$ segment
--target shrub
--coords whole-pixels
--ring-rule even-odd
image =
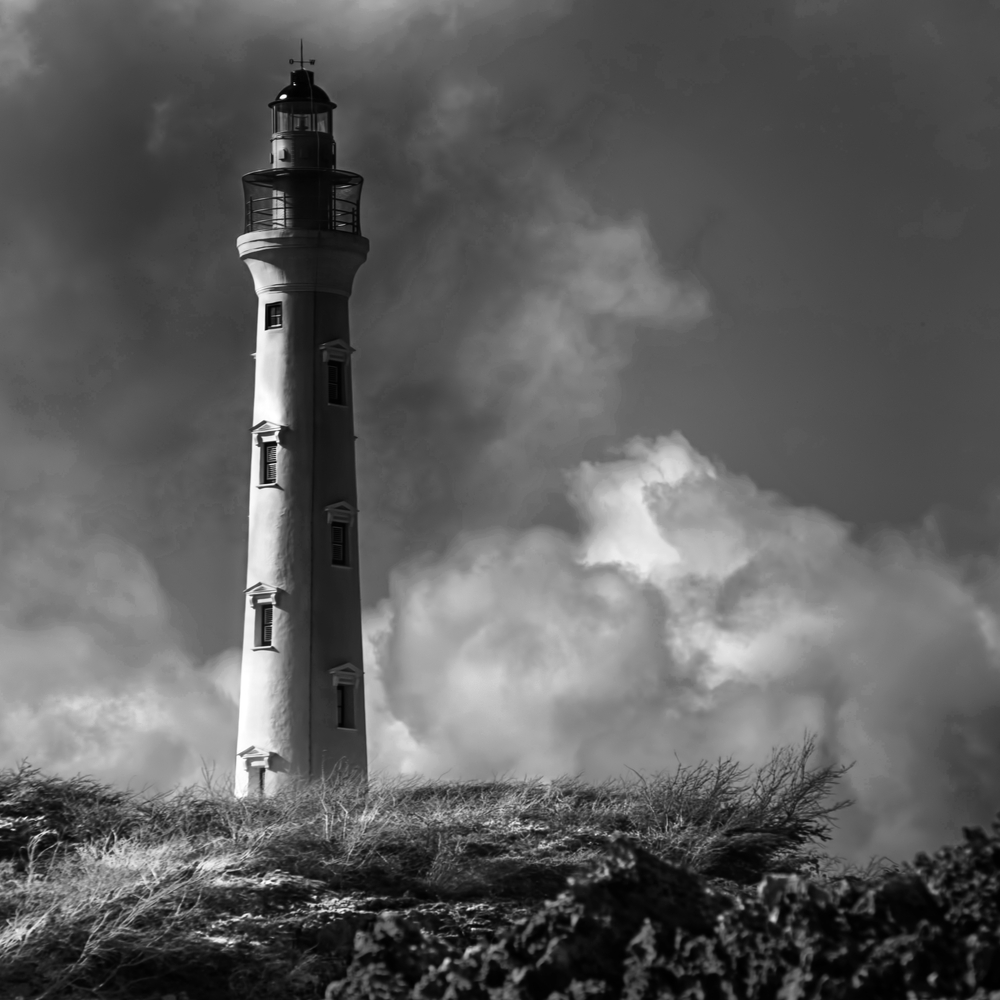
[[[127,834],[137,828],[145,818],[144,810],[132,794],[112,789],[86,777],[80,776],[68,779],[43,775],[23,761],[17,768],[0,770],[0,859],[25,861],[30,850],[34,852],[63,842],[79,843]]]
[[[529,918],[499,932],[494,939],[460,952],[414,923],[390,916],[359,936],[347,976],[329,985],[327,998],[401,1000],[462,997],[468,1000],[548,1000],[552,997],[702,1000],[840,1000],[895,1000],[984,998],[1000,988],[1000,813],[991,837],[979,829],[965,831],[965,844],[918,857],[914,865],[868,885],[848,878],[827,889],[797,875],[770,875],[761,881],[755,898],[745,900],[712,890],[702,876],[662,860],[623,839],[614,843],[605,858]]]

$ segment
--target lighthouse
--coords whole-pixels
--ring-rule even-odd
[[[301,64],[272,103],[271,167],[244,175],[245,228],[236,245],[253,278],[257,300],[254,404],[248,442],[251,452],[248,550],[236,768],[236,794],[272,794],[290,780],[319,778],[339,765],[367,768],[357,522],[357,497],[349,300],[356,271],[366,259],[369,245],[360,230],[361,175],[338,169],[331,117],[336,106]]]

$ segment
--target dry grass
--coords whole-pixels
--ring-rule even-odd
[[[192,997],[255,996],[249,982],[282,981],[291,996],[309,996],[325,974],[314,947],[297,945],[289,928],[306,923],[321,909],[342,912],[354,899],[359,909],[480,902],[527,905],[554,894],[615,835],[625,834],[668,860],[680,861],[731,889],[754,884],[768,871],[844,874],[813,845],[828,839],[834,813],[850,803],[826,801],[845,768],[808,769],[815,743],[808,739],[799,749],[779,749],[761,769],[741,768],[730,759],[650,776],[634,774],[593,786],[576,779],[463,782],[336,773],[323,782],[291,787],[271,799],[238,799],[208,776],[200,787],[154,797],[117,792],[87,780],[46,778],[25,765],[0,776],[0,977],[0,996],[63,997],[85,984],[91,996],[156,996],[179,984]]]

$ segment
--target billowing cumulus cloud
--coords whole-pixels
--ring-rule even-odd
[[[847,527],[821,511],[797,508],[695,452],[681,434],[655,440],[633,440],[619,459],[581,464],[569,477],[568,490],[584,527],[578,538],[550,529],[477,533],[458,540],[438,559],[417,561],[395,572],[391,596],[369,615],[374,747],[385,767],[483,777],[495,773],[615,775],[627,767],[648,771],[729,754],[744,762],[763,762],[774,746],[796,743],[806,731],[818,734],[823,761],[855,762],[842,790],[858,802],[843,818],[834,847],[861,861],[877,853],[898,857],[939,844],[962,823],[987,823],[1000,796],[1000,752],[993,737],[1000,719],[1000,664],[996,641],[998,607],[985,590],[940,559],[921,538],[890,534],[865,547],[852,541]]]
[[[147,560],[133,547],[113,537],[93,531],[70,498],[93,487],[92,477],[71,452],[50,440],[17,431],[13,414],[4,414],[6,463],[0,473],[0,686],[0,759],[7,765],[22,758],[61,774],[93,773],[122,785],[167,787],[200,779],[203,763],[228,764],[236,708],[233,674],[239,663],[230,652],[203,666],[188,656],[171,623],[171,604]]]
[[[367,546],[370,571],[382,573],[421,536],[424,545],[442,542],[458,528],[529,519],[561,488],[559,467],[582,456],[592,440],[613,436],[619,382],[638,334],[678,339],[712,313],[707,289],[692,275],[663,262],[642,216],[609,215],[576,189],[558,169],[503,123],[497,90],[475,75],[449,72],[401,129],[409,174],[379,214],[405,210],[413,228],[409,252],[370,275],[379,288],[393,288],[389,304],[367,328],[355,365],[367,389],[358,404],[363,505],[362,544]]]

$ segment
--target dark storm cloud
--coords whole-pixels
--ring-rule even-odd
[[[8,322],[3,373],[13,408],[68,438],[103,475],[84,504],[93,518],[156,552],[174,592],[187,591],[187,600],[206,600],[225,625],[199,624],[208,647],[233,640],[239,603],[202,590],[204,581],[239,592],[239,548],[244,532],[245,426],[250,403],[253,300],[232,244],[241,227],[240,174],[263,163],[267,148],[267,102],[281,85],[285,53],[296,31],[312,29],[315,47],[330,42],[332,15],[322,4],[283,8],[285,23],[267,8],[94,2],[70,5],[39,3],[24,20],[37,70],[12,82],[4,95],[3,116],[16,153],[1,169],[6,192],[4,265]],[[458,213],[458,198],[430,198],[411,147],[445,72],[428,54],[447,45],[446,17],[429,7],[425,18],[402,40],[399,27],[379,32],[394,13],[388,6],[381,16],[346,10],[344,23],[358,47],[325,50],[341,89],[349,91],[340,138],[346,166],[365,166],[374,205],[366,213],[381,272],[368,301],[380,312],[397,300],[427,242],[443,225],[449,246],[477,224]],[[482,170],[462,198],[506,225],[507,195],[492,192]],[[466,260],[466,287],[452,297],[450,326],[460,325],[487,277]],[[395,58],[391,70],[370,71],[387,49]],[[403,344],[384,353],[383,368],[402,360]],[[409,460],[425,467],[434,457],[417,452]],[[416,378],[399,392],[421,392]],[[467,166],[459,149],[454,170]],[[423,333],[409,318],[412,339]],[[164,517],[151,516],[165,500]]]
[[[6,375],[16,407],[45,413],[114,480],[112,492],[137,541],[159,532],[157,548],[185,550],[170,574],[198,552],[239,580],[238,559],[184,540],[208,519],[234,549],[242,534],[243,411],[249,404],[252,299],[230,243],[240,224],[238,174],[264,162],[267,124],[264,106],[280,82],[285,52],[298,32],[308,31],[337,99],[341,161],[366,173],[365,221],[374,249],[354,300],[361,396],[363,485],[386,473],[400,482],[367,493],[367,512],[407,521],[411,548],[448,537],[456,519],[506,519],[520,504],[473,485],[481,451],[501,430],[506,404],[471,406],[455,346],[517,306],[521,289],[533,281],[537,257],[518,246],[524,222],[548,206],[565,178],[595,208],[621,220],[640,206],[653,213],[656,238],[680,258],[720,203],[738,198],[720,177],[713,192],[687,170],[634,197],[612,178],[642,151],[615,148],[616,119],[672,113],[677,93],[710,94],[724,106],[745,80],[766,74],[768,60],[795,65],[788,77],[807,116],[835,79],[933,123],[938,137],[977,117],[991,12],[968,5],[775,4],[707,5],[553,5],[526,12],[516,4],[434,5],[400,8],[319,5],[125,4],[89,0],[81,4],[37,4],[24,21],[38,71],[11,83],[3,116],[19,153],[6,161],[8,276],[18,275],[10,309],[31,319],[11,326]],[[754,268],[754,228],[769,241],[775,220],[741,220],[723,206],[724,225],[706,231],[709,278],[729,298],[735,274]],[[764,273],[752,278],[756,303],[801,301],[802,288]],[[164,490],[172,497],[169,528],[131,517]],[[365,578],[373,598],[398,552],[393,546]],[[940,231],[926,200],[898,222]],[[548,461],[572,463],[581,453],[578,439]],[[605,420],[614,408],[614,379],[604,386]],[[650,138],[672,129],[661,116]],[[217,630],[204,636],[210,647],[225,640]],[[415,438],[403,447],[400,421]]]

